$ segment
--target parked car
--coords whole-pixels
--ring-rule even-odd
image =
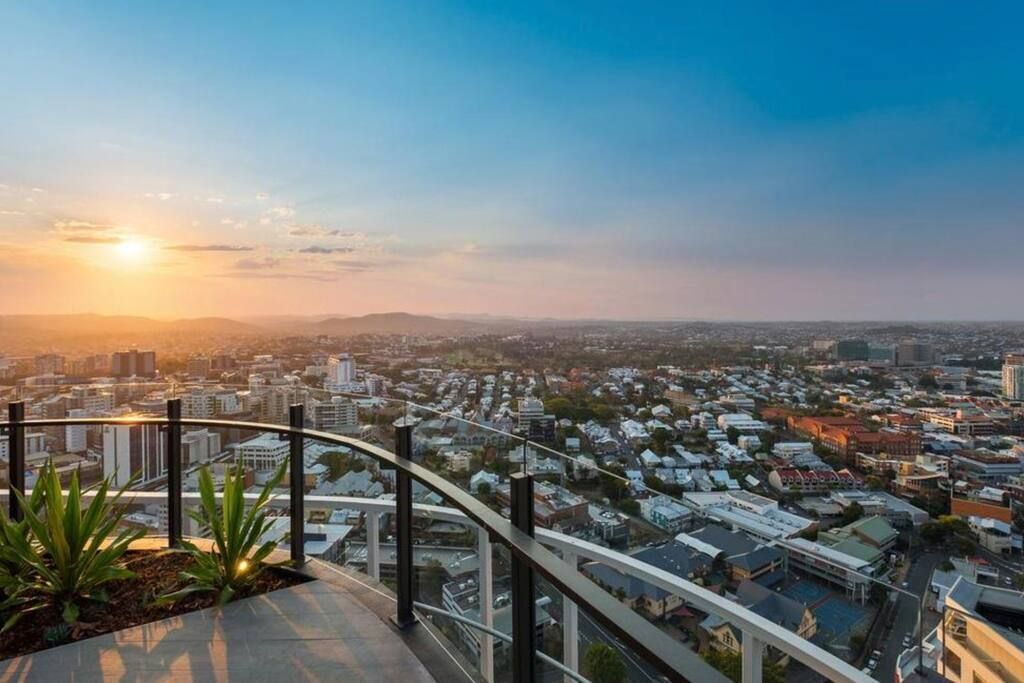
[[[870,659],[868,663],[867,668],[871,671],[873,672],[877,667],[878,662],[874,659]]]
[[[909,633],[904,636],[902,643],[903,648],[910,648],[912,641],[912,637]]]

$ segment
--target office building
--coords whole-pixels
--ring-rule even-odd
[[[870,348],[867,341],[859,339],[850,339],[848,340],[840,340],[835,344],[834,351],[836,359],[840,361],[867,361],[870,357]]]
[[[310,401],[308,417],[314,429],[324,431],[341,434],[354,434],[359,433],[358,408],[355,402],[341,396],[336,396],[327,401],[319,401],[314,399]]]
[[[156,373],[155,351],[145,351],[132,350],[113,353],[111,357],[111,373],[116,377],[122,378],[133,377],[153,377]]]
[[[138,485],[145,484],[166,475],[166,439],[158,425],[104,425],[103,430],[103,477],[113,477],[113,486],[118,487],[126,485],[134,476]]]
[[[937,355],[935,347],[931,344],[913,341],[905,341],[897,345],[896,350],[896,361],[899,366],[910,366],[929,365],[934,363]]]
[[[221,434],[204,429],[185,432],[182,436],[182,462],[185,467],[210,462],[221,450]]]
[[[66,360],[64,356],[57,354],[50,353],[36,356],[34,360],[35,366],[35,375],[61,375],[65,374]]]
[[[188,360],[186,367],[186,371],[189,376],[197,378],[206,378],[211,372],[211,359],[205,356],[194,356]]]
[[[234,445],[235,455],[235,461],[244,466],[257,471],[273,470],[288,458],[290,450],[289,441],[274,434],[262,434],[254,438]]]
[[[64,449],[69,453],[81,453],[86,451],[88,447],[88,433],[89,427],[82,425],[64,426]],[[86,411],[82,409],[73,409],[68,412],[68,418],[82,418],[87,417]]]

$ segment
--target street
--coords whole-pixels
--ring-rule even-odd
[[[632,683],[643,682],[656,682],[663,679],[652,669],[641,661],[633,653],[623,646],[588,616],[584,611],[579,610],[579,650],[581,664],[588,647],[594,642],[607,644],[613,647],[619,654],[626,667],[627,673],[626,679]],[[687,647],[687,645],[680,643],[680,647]]]
[[[905,634],[912,634],[913,644],[917,643],[917,625],[919,606],[918,601],[901,594],[898,598],[896,615],[891,631],[879,641],[884,643],[883,654],[873,676],[879,681],[892,681],[898,656],[903,650],[902,641]],[[932,571],[949,556],[935,551],[921,555],[913,560],[908,574],[905,580],[909,585],[905,590],[923,599],[929,588],[929,583]],[[929,629],[929,617],[934,621],[934,615],[926,611],[925,616],[925,630]]]

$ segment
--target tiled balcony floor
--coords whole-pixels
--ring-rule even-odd
[[[222,609],[208,609],[0,662],[0,681],[236,681],[248,683],[255,681],[293,682],[298,681],[381,681],[409,683],[435,680],[407,645],[403,637],[377,615],[354,598],[342,581],[319,580],[230,604]]]

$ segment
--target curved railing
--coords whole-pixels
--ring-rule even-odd
[[[575,622],[575,609],[583,609],[598,623],[671,681],[727,681],[725,676],[635,612],[627,608],[576,569],[576,560],[593,560],[646,581],[734,624],[743,634],[743,683],[761,680],[761,663],[765,646],[774,647],[835,682],[866,683],[873,680],[840,659],[754,613],[691,582],[607,548],[552,531],[532,528],[532,480],[527,474],[512,475],[513,520],[507,520],[455,484],[411,460],[411,427],[396,427],[397,454],[348,436],[304,428],[301,409],[292,412],[292,425],[213,419],[181,418],[174,401],[169,401],[169,417],[79,418],[24,420],[17,404],[12,404],[11,420],[0,423],[10,436],[10,487],[24,490],[24,436],[26,428],[113,425],[157,425],[166,428],[168,443],[168,492],[130,492],[127,497],[164,498],[168,501],[171,543],[180,538],[181,492],[180,428],[190,426],[273,433],[289,437],[292,443],[293,489],[301,489],[303,440],[311,439],[348,448],[397,471],[397,496],[395,500],[342,497],[288,496],[292,522],[292,552],[295,559],[302,561],[303,533],[304,501],[334,505],[361,511],[397,511],[397,623],[403,627],[414,621],[415,604],[412,593],[412,545],[411,518],[414,510],[440,519],[473,524],[486,532],[484,538],[507,547],[511,552],[513,575],[513,680],[532,681],[537,653],[534,646],[534,572],[565,596]],[[452,507],[413,505],[409,482],[414,479],[449,501]],[[368,549],[368,573],[374,578],[379,549]],[[368,533],[368,542],[376,546],[380,538]],[[18,514],[12,497],[12,514]]]
[[[532,571],[536,573],[591,615],[599,623],[672,681],[726,681],[725,677],[689,650],[681,647],[638,614],[626,609],[602,589],[560,559],[532,536],[532,529],[525,530],[505,519],[449,481],[404,457],[409,447],[400,455],[349,437],[308,429],[298,425],[290,426],[213,419],[129,417],[125,418],[78,418],[30,420],[13,420],[0,424],[10,435],[11,488],[24,489],[24,432],[28,427],[111,425],[158,425],[168,427],[169,439],[180,438],[180,427],[187,426],[259,431],[286,435],[299,442],[299,456],[292,473],[298,472],[300,485],[302,473],[301,442],[307,438],[343,446],[398,471],[396,508],[398,513],[398,624],[404,627],[413,621],[411,525],[403,525],[403,517],[410,518],[412,510],[410,479],[418,481],[451,502],[466,518],[487,532],[491,539],[507,547],[513,556],[513,574],[527,574],[526,578],[513,579],[513,678],[524,681],[533,679],[534,635],[532,612],[534,608]],[[169,507],[171,517],[181,516],[180,459],[172,456],[175,451],[172,445],[168,450],[168,488]],[[293,514],[292,551],[302,554],[303,543],[295,540],[302,537],[304,516]],[[532,523],[532,511],[524,503],[533,503],[529,486],[522,486],[519,503]],[[399,451],[402,443],[411,444],[411,427],[398,427]],[[290,508],[294,512],[301,509],[303,495],[292,495]],[[175,477],[172,464],[177,459],[177,487],[170,483]],[[297,535],[294,521],[300,520]],[[517,597],[525,592],[529,599]]]

